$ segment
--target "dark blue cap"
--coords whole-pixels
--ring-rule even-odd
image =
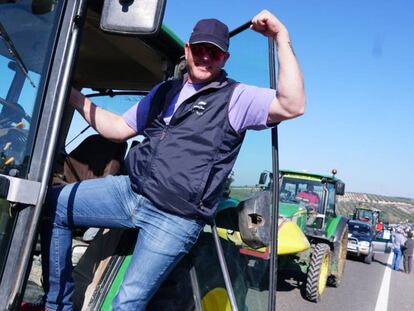
[[[222,51],[227,52],[229,45],[229,31],[227,26],[223,23],[216,19],[204,19],[197,22],[191,34],[189,41],[190,44],[205,43],[209,43],[214,45],[221,49]]]

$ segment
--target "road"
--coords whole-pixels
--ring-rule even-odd
[[[282,276],[279,281],[277,297],[277,310],[282,311],[295,311],[300,310],[313,311],[329,311],[333,310],[338,311],[393,311],[414,310],[414,274],[408,275],[404,273],[391,270],[388,263],[391,258],[389,254],[376,254],[373,262],[369,265],[355,259],[347,259],[345,270],[341,284],[338,288],[333,288],[327,287],[320,302],[316,304],[305,300],[302,296],[296,280],[288,276]]]

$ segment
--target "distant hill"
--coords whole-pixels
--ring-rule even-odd
[[[338,202],[337,213],[341,215],[348,216],[352,213],[355,207],[362,206],[373,208],[375,208],[381,211],[381,218],[384,222],[393,223],[401,223],[405,222],[414,223],[414,199],[386,196],[364,193],[346,192],[344,196],[337,196]],[[231,196],[240,201],[244,200],[252,195],[253,192],[257,191],[257,187],[245,186],[243,187],[240,186],[231,188]]]
[[[372,194],[362,193],[348,192],[343,196],[337,196],[338,200],[338,207],[337,212],[342,215],[348,216],[356,206],[362,206],[379,209],[382,212],[381,215],[382,220],[391,223],[399,223],[407,221],[411,223],[414,222],[414,199],[396,197],[392,197]]]

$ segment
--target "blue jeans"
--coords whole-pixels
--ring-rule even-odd
[[[200,221],[188,219],[159,210],[146,198],[132,191],[129,178],[125,176],[110,176],[100,179],[88,180],[49,190],[46,200],[45,220],[42,229],[42,252],[46,297],[46,307],[51,310],[72,310],[72,298],[74,287],[72,276],[71,250],[72,238],[72,227],[137,228],[139,233],[131,261],[120,289],[113,303],[113,310],[145,310],[146,305],[168,274],[178,262],[190,249],[197,239],[204,224]]]
[[[392,269],[398,271],[400,266],[400,264],[402,253],[400,248],[395,248],[393,249],[394,257],[393,255]]]

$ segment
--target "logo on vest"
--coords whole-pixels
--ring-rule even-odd
[[[197,114],[198,115],[202,115],[204,112],[205,108],[207,104],[206,102],[202,101],[201,101],[197,103],[192,107],[191,112],[192,110],[192,112]]]

